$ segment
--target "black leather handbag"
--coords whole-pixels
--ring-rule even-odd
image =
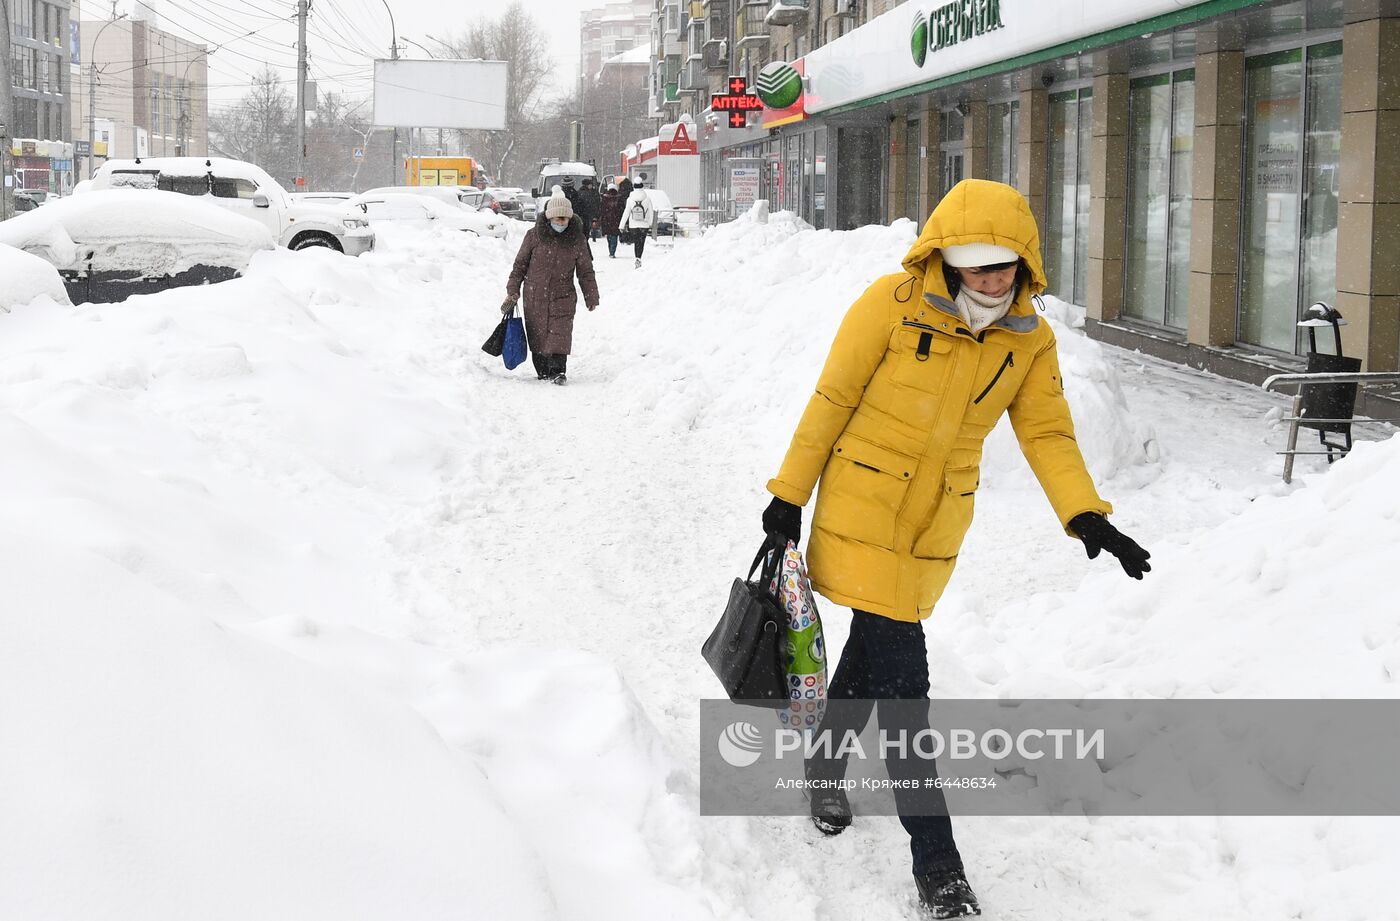
[[[504,349],[508,325],[511,314],[505,315],[491,335],[481,347],[484,352],[495,357],[501,357]]]
[[[783,649],[788,619],[779,602],[769,591],[782,560],[782,547],[771,537],[764,542],[750,568],[747,578],[734,580],[726,607],[717,625],[702,646],[702,654],[731,699],[781,709],[788,705],[786,670],[783,661]],[[752,579],[758,569],[762,566],[757,582]]]

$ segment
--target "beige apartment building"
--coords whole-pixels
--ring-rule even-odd
[[[108,157],[199,155],[208,154],[208,48],[160,29],[154,21],[126,18],[115,20],[85,20],[80,23],[82,70],[73,77],[73,138],[90,140],[90,116],[95,116],[94,169]],[[88,175],[86,161],[81,166],[83,177]]]

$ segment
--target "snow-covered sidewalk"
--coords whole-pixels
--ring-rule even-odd
[[[865,819],[840,839],[821,839],[801,819],[701,819],[697,814],[698,700],[720,692],[697,653],[732,580],[757,546],[764,482],[778,463],[845,308],[873,277],[896,269],[913,225],[815,233],[780,215],[764,226],[742,221],[633,263],[595,243],[602,307],[579,316],[568,387],[549,387],[482,354],[516,242],[405,238],[357,261],[317,252],[260,255],[247,279],[104,306],[60,307],[39,300],[0,317],[0,413],[9,473],[0,483],[0,535],[7,592],[0,628],[0,887],[17,918],[217,918],[915,918],[903,832],[893,819]],[[1063,535],[1006,430],[988,441],[977,517],[952,587],[927,626],[935,696],[1395,697],[1400,676],[1400,626],[1375,579],[1400,539],[1400,441],[1365,446],[1325,475],[1319,463],[1290,488],[1278,481],[1278,396],[1098,345],[1074,330],[1074,308],[1050,302],[1082,446],[1121,527],[1153,550],[1154,572],[1140,585]],[[974,819],[957,822],[959,842],[988,918],[1210,918],[1400,918],[1384,887],[1396,855],[1394,820]],[[841,648],[847,613],[826,604],[828,646]],[[1305,563],[1326,559],[1326,583]]]

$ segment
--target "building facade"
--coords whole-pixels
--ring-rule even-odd
[[[770,90],[790,66],[801,74],[803,93],[798,105],[780,112],[767,106],[740,129],[701,107],[706,204],[716,218],[733,215],[759,196],[819,227],[845,228],[902,218],[921,222],[952,183],[971,176],[1009,182],[1025,194],[1040,223],[1050,293],[1087,307],[1090,335],[1248,381],[1299,367],[1307,342],[1295,322],[1317,300],[1336,306],[1346,318],[1344,348],[1369,370],[1397,370],[1400,350],[1400,171],[1386,141],[1400,117],[1400,10],[1391,0],[1214,0],[1192,4],[1158,0],[1067,7],[1024,0],[958,0],[954,2],[909,2],[844,17],[809,12],[805,41],[770,24],[765,52],[751,32],[734,32],[727,59],[708,72],[708,88],[687,96],[684,66],[677,85],[678,108],[708,103],[718,75],[744,75],[752,93],[768,55]],[[767,19],[793,0],[771,0]],[[668,49],[662,18],[658,62]],[[681,12],[721,8],[716,0]]]
[[[153,20],[127,18],[116,20],[82,21],[80,29],[83,65],[80,77],[74,79],[73,136],[94,144],[93,170],[109,157],[208,155],[208,48],[162,30]],[[84,162],[83,176],[89,175]]]
[[[581,92],[598,79],[605,63],[631,50],[649,46],[651,35],[651,17],[654,0],[618,0],[594,9],[587,10],[580,14],[580,68],[578,78],[578,86]]]
[[[9,39],[13,118],[7,128],[11,144],[6,162],[14,188],[41,190],[60,195],[71,189],[74,180],[70,126],[72,45],[68,0],[0,0],[9,6],[10,35]]]

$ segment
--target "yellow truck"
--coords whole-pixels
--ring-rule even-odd
[[[472,157],[440,157],[425,156],[408,158],[404,161],[407,179],[406,184],[418,186],[474,186],[480,188],[485,184],[485,175],[479,164]]]

